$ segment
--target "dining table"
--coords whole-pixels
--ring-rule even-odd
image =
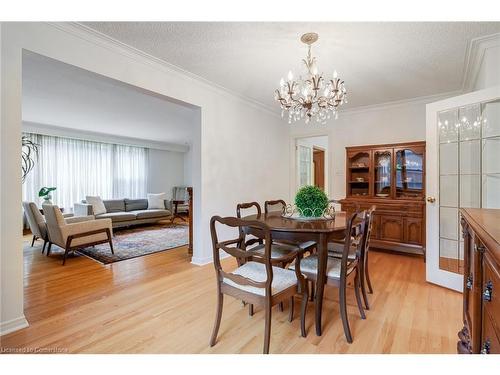
[[[250,215],[243,218],[245,220],[255,220],[266,224],[270,229],[273,241],[278,241],[282,240],[287,242],[300,243],[308,241],[313,241],[317,243],[318,267],[318,275],[316,284],[315,299],[315,326],[317,335],[321,337],[322,331],[322,314],[323,296],[327,278],[326,273],[328,254],[328,243],[337,240],[341,240],[345,238],[346,220],[346,212],[340,211],[335,213],[334,218],[293,218],[282,215],[281,211],[272,211],[272,212]],[[250,227],[245,231],[249,234],[257,235]]]

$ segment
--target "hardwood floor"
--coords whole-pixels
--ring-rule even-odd
[[[74,353],[262,353],[264,322],[262,310],[256,306],[256,314],[251,318],[240,301],[225,297],[223,316],[217,344],[211,349],[208,344],[214,318],[216,299],[213,265],[200,267],[190,264],[185,247],[104,266],[84,256],[70,257],[65,266],[61,266],[61,250],[56,247],[50,257],[40,254],[41,244],[39,240],[34,248],[25,245],[25,314],[31,326],[0,338],[2,348],[37,348]],[[361,320],[357,311],[353,290],[348,290],[348,309],[354,343],[349,345],[345,339],[339,315],[336,289],[327,286],[324,308],[324,332],[322,337],[316,337],[314,330],[313,304],[309,304],[307,320],[308,338],[300,337],[299,319],[287,322],[288,308],[283,312],[273,309],[270,353],[456,353],[456,334],[461,326],[461,294],[424,282],[425,268],[421,258],[374,252],[370,254],[372,281],[376,293],[370,296],[371,310],[367,311],[367,320]],[[235,267],[235,261],[225,260],[225,267]]]

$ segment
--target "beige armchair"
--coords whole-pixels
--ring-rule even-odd
[[[65,249],[63,261],[64,266],[66,259],[68,253],[77,249],[103,243],[109,243],[112,255],[114,252],[112,241],[112,224],[111,219],[105,219],[95,220],[94,216],[78,216],[71,218],[65,219],[57,205],[52,205],[44,204],[43,208],[47,225],[49,244],[47,255],[50,255],[51,245],[54,244]]]
[[[24,201],[22,204],[28,224],[33,235],[31,246],[32,248],[37,239],[42,239],[44,242],[42,249],[42,254],[44,253],[46,245],[49,242],[45,219],[38,207],[34,202],[30,202]],[[68,214],[63,214],[64,218],[72,217],[74,214],[66,213]]]

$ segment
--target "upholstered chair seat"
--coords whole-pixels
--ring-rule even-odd
[[[272,267],[273,274],[273,278],[271,286],[271,294],[274,295],[279,293],[297,284],[298,282],[295,272],[291,270],[278,267]],[[257,282],[264,282],[267,278],[266,267],[264,264],[250,261],[237,268],[232,274],[242,276]],[[265,294],[265,289],[249,285],[244,285],[238,284],[227,278],[223,278],[223,282],[231,286],[247,292],[264,296]]]
[[[302,259],[300,266],[301,272],[306,275],[317,274],[318,272],[317,265],[318,267],[318,259],[317,255],[312,255]],[[341,258],[334,258],[328,257],[328,261],[326,271],[327,277],[336,279],[340,278],[341,264]],[[353,268],[348,268],[347,275],[349,275]],[[295,263],[288,268],[290,269],[294,269]]]
[[[288,255],[293,252],[297,252],[298,248],[297,246],[290,245],[278,243],[273,243],[271,246],[271,258],[278,259],[276,258],[281,258]],[[263,257],[265,250],[265,244],[259,244],[246,251],[253,252],[259,254]]]

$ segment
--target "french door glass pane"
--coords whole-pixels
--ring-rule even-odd
[[[441,207],[458,207],[458,175],[448,175],[444,176],[440,176],[440,203]]]
[[[440,143],[453,142],[458,141],[458,133],[457,126],[458,114],[456,109],[452,110],[446,111],[439,113],[438,119],[439,135],[439,139]]]
[[[485,138],[496,136],[500,136],[500,101],[495,101],[483,104],[482,123],[482,137]]]
[[[483,140],[482,160],[482,174],[496,174],[500,173],[500,137],[496,137]]]
[[[472,140],[470,141],[461,141],[459,146],[460,150],[460,175],[471,174],[480,174],[481,163],[481,159],[480,140]]]
[[[493,208],[500,209],[500,174],[487,174],[483,175],[482,198],[482,208]]]
[[[299,146],[299,179],[300,187],[311,184],[311,149],[307,147],[303,146]]]
[[[439,166],[440,170],[440,175],[458,175],[458,143],[456,142],[454,143],[446,143],[440,144],[440,159],[439,157],[440,162]]]
[[[459,135],[460,141],[465,141],[475,139],[479,139],[481,136],[481,126],[480,105],[470,105],[472,106],[463,107],[459,109]]]

